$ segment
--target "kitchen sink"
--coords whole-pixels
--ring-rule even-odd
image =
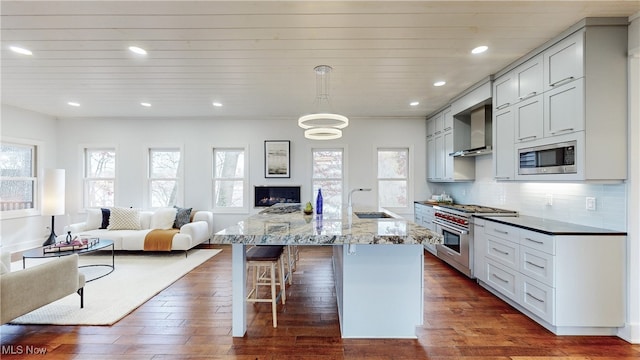
[[[358,218],[367,219],[373,219],[388,218],[392,218],[392,216],[384,212],[354,212],[354,213]]]

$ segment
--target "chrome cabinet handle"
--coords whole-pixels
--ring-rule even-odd
[[[491,249],[501,254],[505,255],[509,255],[509,252],[506,252],[501,250],[494,247]]]
[[[535,135],[531,135],[533,136],[528,136],[517,139],[521,141],[525,140],[532,139],[532,140],[537,138],[537,136]]]
[[[526,263],[531,265],[540,269],[545,269],[545,267],[534,263],[530,261],[526,261]]]
[[[537,297],[528,292],[526,292],[526,295],[541,303],[544,303],[545,301],[541,299],[540,299]]]
[[[494,179],[499,180],[507,180],[512,178],[508,176],[502,176],[500,177],[494,177]]]
[[[527,240],[531,242],[533,242],[537,244],[543,245],[544,243],[544,242],[536,240],[526,237],[525,240]]]
[[[501,281],[505,283],[509,283],[509,281],[502,278],[495,274],[492,274],[492,276]]]
[[[537,92],[533,91],[535,92],[532,92],[524,96],[518,98],[521,100],[525,100],[534,96],[537,95]]]
[[[497,107],[496,106],[496,110],[500,110],[505,108],[511,105],[508,101],[507,103],[505,103]]]
[[[567,129],[563,129],[552,132],[550,133],[554,135],[557,134],[564,132],[567,132],[574,131],[574,128],[565,128]]]
[[[494,231],[498,233],[505,234],[505,235],[509,233],[508,231],[504,231],[496,229],[493,229]]]
[[[565,78],[555,82],[549,85],[549,86],[554,87],[571,81],[574,80],[574,77],[572,76]]]
[[[484,227],[486,226],[478,224],[474,224],[474,226],[479,227],[485,228]]]

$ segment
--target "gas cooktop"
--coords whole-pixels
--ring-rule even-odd
[[[515,211],[502,209],[484,206],[478,205],[449,204],[440,204],[436,206],[441,208],[459,211],[464,213],[473,214],[511,214],[515,215],[518,213]]]

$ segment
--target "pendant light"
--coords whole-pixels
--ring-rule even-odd
[[[331,112],[331,106],[329,98],[329,77],[332,67],[325,65],[320,65],[313,68],[316,75],[316,106],[317,112],[302,116],[298,120],[298,125],[305,130],[305,138],[313,140],[330,140],[342,137],[342,129],[348,126],[348,117]]]

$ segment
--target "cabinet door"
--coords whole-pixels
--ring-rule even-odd
[[[454,158],[448,155],[454,152],[454,140],[453,131],[449,131],[444,133],[444,147],[442,156],[444,157],[444,173],[443,178],[449,180],[454,179]]]
[[[511,72],[500,77],[494,81],[493,98],[493,103],[494,109],[498,110],[503,109],[515,103],[517,96],[517,87],[516,80],[513,73]]]
[[[541,94],[514,105],[514,113],[516,129],[515,142],[523,142],[541,139],[544,135],[543,112],[543,96]]]
[[[514,135],[514,127],[513,108],[510,107],[494,113],[493,137],[494,155],[493,161],[494,173],[494,178],[498,180],[513,180],[515,175],[515,158]]]
[[[473,276],[482,281],[486,282],[487,277],[486,274],[486,263],[485,259],[486,247],[486,242],[487,238],[484,231],[485,220],[477,218],[474,219],[473,236]]]
[[[443,111],[443,131],[448,131],[453,129],[453,121],[454,123],[453,117],[453,113],[451,107],[449,107]]]
[[[426,125],[427,123],[427,138],[432,138],[435,133],[435,119],[431,118],[432,119],[428,119]]]
[[[432,138],[427,138],[427,178],[431,180],[432,179],[436,179],[437,174],[436,173],[436,168],[437,164],[436,159],[436,152],[435,137],[430,137]]]
[[[544,95],[544,137],[560,135],[584,130],[584,124],[585,120],[584,111],[585,106],[584,101],[584,78],[546,92]]]
[[[543,60],[542,55],[539,55],[517,67],[514,71],[517,85],[517,96],[519,101],[525,100],[534,96],[542,94],[543,90]]]
[[[442,133],[444,129],[444,120],[443,113],[441,112],[439,113],[433,117],[434,125],[434,135],[437,135]]]
[[[445,170],[445,160],[443,155],[445,147],[444,139],[444,135],[436,135],[434,141],[435,145],[434,156],[435,172],[434,170],[435,175],[434,179],[440,180],[444,178]]]
[[[584,75],[584,31],[582,30],[577,32],[546,50],[543,54],[544,60],[544,91],[547,91],[583,77]]]

